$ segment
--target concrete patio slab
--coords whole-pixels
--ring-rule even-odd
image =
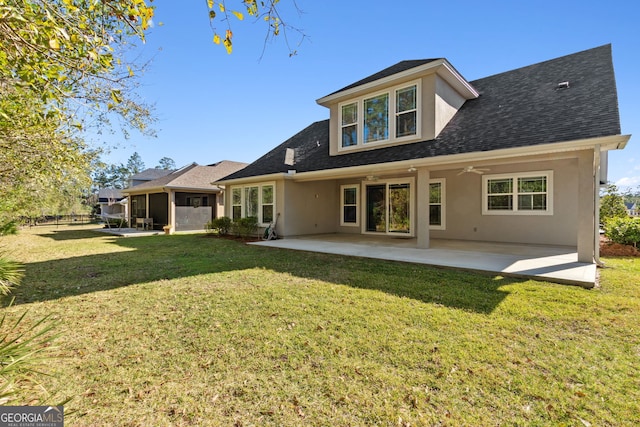
[[[516,244],[446,240],[431,240],[431,247],[427,249],[417,249],[415,239],[380,238],[373,236],[335,234],[307,236],[251,243],[255,245],[287,249],[408,262],[468,270],[494,273],[513,277],[533,279],[565,284],[577,285],[588,288],[594,287],[597,280],[596,264],[578,263],[576,248],[559,246],[520,245]]]

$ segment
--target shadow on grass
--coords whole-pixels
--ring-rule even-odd
[[[96,255],[89,255],[27,264],[23,284],[14,291],[15,304],[45,301],[124,287],[135,284],[258,268],[361,289],[376,290],[401,297],[482,313],[490,313],[509,294],[499,288],[517,280],[414,264],[253,246],[240,242],[198,235],[175,235],[128,238],[114,238],[108,241],[96,240],[97,245],[117,245],[124,250]],[[62,241],[105,237],[90,231],[60,231],[48,236]]]
[[[61,226],[60,230],[55,229],[45,234],[40,234],[40,236],[48,238],[57,241],[78,240],[87,238],[87,229],[79,228],[76,230],[71,230],[65,229],[72,225],[65,225],[63,229]],[[82,225],[86,226],[88,224],[78,224],[78,226]]]

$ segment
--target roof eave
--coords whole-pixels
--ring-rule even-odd
[[[631,135],[612,135],[614,136],[600,137],[551,143],[532,146],[511,148],[481,152],[475,152],[405,160],[394,162],[356,166],[344,168],[305,172],[300,172],[290,177],[297,181],[325,179],[335,178],[339,176],[368,175],[373,172],[377,173],[411,167],[431,167],[457,163],[486,161],[547,154],[593,149],[599,145],[601,151],[624,149]],[[248,178],[245,182],[256,181],[256,177]]]
[[[225,180],[215,181],[216,185],[222,186],[229,185],[236,185],[254,182],[261,181],[270,181],[288,178],[293,178],[297,174],[286,173],[275,173],[263,175],[257,175],[246,177]]]
[[[123,194],[133,195],[140,194],[156,193],[161,192],[166,192],[166,190],[181,191],[186,191],[212,192],[221,191],[220,187],[217,184],[211,187],[190,187],[172,186],[170,185],[158,187],[153,187],[138,189],[134,187],[131,188],[132,191],[123,190]]]
[[[476,98],[480,95],[471,84],[464,79],[446,59],[438,59],[422,65],[370,82],[342,91],[331,94],[316,100],[318,104],[326,107],[345,98],[352,97],[363,91],[372,90],[380,86],[391,84],[395,81],[408,79],[422,75],[436,73],[444,79],[467,99],[472,99]]]

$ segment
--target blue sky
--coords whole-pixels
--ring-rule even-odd
[[[445,57],[469,81],[606,44],[612,44],[623,134],[633,134],[627,149],[610,153],[609,180],[623,187],[637,188],[640,184],[640,86],[637,75],[640,69],[640,2],[626,0],[536,1],[495,0],[491,1],[393,1],[295,0],[302,13],[297,13],[291,0],[281,0],[281,10],[291,24],[304,30],[307,37],[298,47],[299,36],[291,31],[287,37],[299,54],[290,58],[282,36],[264,46],[265,29],[261,22],[233,20],[234,52],[229,56],[223,47],[212,44],[213,34],[208,22],[206,0],[177,1],[156,0],[155,26],[141,50],[142,57],[152,59],[149,70],[142,76],[140,94],[146,101],[155,104],[157,138],[150,138],[135,134],[127,141],[111,136],[102,141],[118,146],[102,158],[109,163],[125,163],[133,152],[139,152],[147,167],[155,167],[161,157],[171,157],[179,167],[190,163],[207,164],[223,160],[251,162],[313,122],[328,118],[328,110],[315,104],[316,99],[402,60]],[[227,0],[229,9],[241,0]],[[218,30],[224,33],[225,23],[217,22]]]

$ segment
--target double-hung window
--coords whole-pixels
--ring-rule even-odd
[[[359,226],[358,192],[359,186],[357,185],[343,185],[341,188],[341,203],[342,209],[341,208],[340,226]]]
[[[445,228],[445,179],[435,179],[429,181],[429,229],[444,230]]]
[[[512,214],[523,215],[553,215],[552,188],[553,171],[544,171],[542,172],[532,172],[502,175],[489,175],[483,176],[483,215],[508,215]]]
[[[242,187],[234,187],[232,190],[232,218],[234,221],[238,219],[242,218]]]
[[[416,86],[415,85],[395,91],[396,92],[396,128],[395,133],[397,138],[416,135],[417,129],[417,117]]]
[[[346,150],[376,143],[388,143],[418,137],[419,131],[419,81],[408,84],[399,85],[386,91],[363,97],[346,101],[339,106],[339,130],[340,150]]]
[[[275,185],[272,183],[246,186],[232,186],[231,195],[232,208],[231,213],[233,220],[249,217],[257,217],[260,224],[265,225],[273,221],[275,209]]]
[[[358,119],[358,103],[349,103],[341,106],[341,141],[342,147],[348,147],[357,145],[358,141],[357,135]]]

